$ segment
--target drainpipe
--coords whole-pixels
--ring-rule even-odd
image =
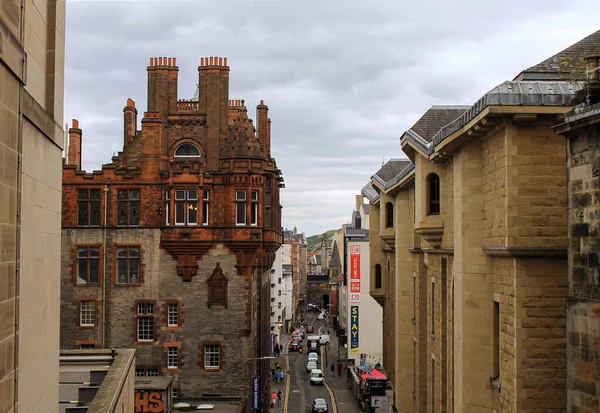
[[[21,180],[22,168],[23,134],[23,115],[22,110],[25,81],[26,74],[25,69],[26,65],[25,40],[25,0],[21,0],[20,32],[19,41],[22,48],[21,66],[20,71],[21,78],[19,88],[18,114],[19,118],[18,126],[17,171],[17,186],[15,251],[15,285],[14,338],[13,365],[13,400],[14,406],[18,405],[18,393],[19,347],[19,327],[20,305],[20,268],[21,210],[21,200],[22,178]]]
[[[105,349],[106,347],[105,342],[106,336],[105,332],[106,328],[106,316],[107,312],[106,307],[106,269],[107,241],[107,203],[109,188],[106,184],[103,189],[104,193],[104,217],[103,240],[103,263],[102,286],[102,309],[103,313],[102,320],[102,348]]]

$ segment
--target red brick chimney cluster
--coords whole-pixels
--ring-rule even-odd
[[[67,163],[69,165],[76,165],[78,170],[81,170],[81,161],[82,139],[82,131],[79,127],[78,119],[73,119],[71,128],[69,128],[69,141]]]
[[[170,113],[175,113],[177,109],[178,81],[178,68],[176,65],[176,58],[159,57],[150,58],[150,63],[147,68],[148,76],[148,106],[147,110],[151,112],[159,111],[164,118]]]
[[[125,107],[123,110],[124,116],[124,147],[127,147],[128,143],[132,140],[136,133],[137,125],[137,116],[138,112],[135,106],[135,102],[129,98]]]
[[[268,157],[270,156],[270,120],[268,117],[268,106],[265,105],[262,99],[257,107],[258,137],[263,154]]]

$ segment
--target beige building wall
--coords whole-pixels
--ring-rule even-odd
[[[0,10],[0,30],[2,41],[0,51],[0,124],[6,127],[0,137],[0,152],[3,166],[0,176],[0,353],[6,355],[0,361],[0,412],[15,412],[17,405],[20,412],[52,412],[58,410],[58,345],[59,311],[61,158],[63,142],[63,109],[65,1],[40,2],[7,0],[2,2]]]

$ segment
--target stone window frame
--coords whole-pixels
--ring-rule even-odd
[[[181,160],[182,159],[189,158],[194,159],[198,159],[202,158],[202,151],[201,147],[198,143],[187,140],[182,140],[177,143],[172,147],[174,147],[173,152],[173,158]],[[180,149],[185,146],[192,146],[198,151],[198,155],[178,155],[177,152]]]
[[[173,222],[173,226],[182,227],[193,227],[198,226],[200,221],[199,202],[200,202],[199,198],[201,189],[197,187],[186,185],[188,186],[184,186],[167,189],[168,192],[173,191],[173,197],[169,197],[169,201],[165,201],[173,204],[172,205]],[[184,222],[177,222],[177,207],[179,203],[184,204]],[[190,217],[188,209],[195,209],[196,212],[196,223],[190,223]],[[184,199],[178,199],[177,197],[177,191],[184,191]],[[190,199],[190,191],[195,191],[196,195],[195,199]],[[195,208],[193,205],[195,202]],[[170,223],[170,217],[168,219]]]
[[[225,361],[224,356],[225,355],[224,346],[221,341],[211,340],[204,340],[199,344],[198,349],[198,364],[202,373],[223,373],[225,365]],[[219,368],[205,368],[205,346],[209,345],[215,345],[219,346]]]
[[[98,340],[94,340],[96,339],[92,340],[76,340],[75,343],[75,349],[81,349],[81,346],[94,346],[93,349],[97,349],[99,345],[99,344]]]
[[[436,172],[432,172],[427,175],[426,181],[427,185],[427,216],[434,215],[441,215],[441,181],[439,176]]]
[[[102,213],[102,209],[104,205],[102,193],[102,188],[94,187],[77,187],[76,190],[77,216],[76,221],[78,227],[91,227],[96,228],[102,226],[103,222]],[[80,223],[80,208],[82,203],[86,203],[87,213],[87,223],[85,224]],[[91,224],[91,220],[92,202],[97,204],[98,220],[98,224]],[[99,195],[98,199],[92,199],[91,195],[91,191],[98,191]],[[80,194],[85,191],[87,191],[87,197],[82,199]]]
[[[156,300],[146,299],[135,300],[132,310],[134,314],[133,317],[132,329],[133,331],[133,340],[136,345],[153,345],[158,341],[158,333],[156,311],[157,307],[156,304]],[[141,317],[153,317],[153,340],[138,340],[138,319]],[[154,308],[153,314],[142,314],[138,313],[138,304],[152,304]]]
[[[145,251],[141,243],[114,243],[111,249],[112,259],[112,263],[111,284],[116,287],[122,288],[131,287],[141,287],[145,280],[145,273],[144,256]],[[139,252],[138,283],[129,283],[123,284],[117,283],[118,271],[118,261],[117,252],[119,248],[139,248]]]
[[[74,243],[71,248],[71,262],[70,267],[71,283],[76,287],[91,287],[95,288],[100,287],[103,285],[104,264],[103,259],[104,252],[104,248],[101,243]],[[78,248],[99,248],[99,280],[98,284],[77,284],[78,270]]]
[[[163,342],[163,349],[164,365],[163,372],[168,373],[179,373],[183,365],[183,361],[182,346],[181,342]],[[177,368],[169,368],[169,348],[177,348]]]
[[[101,302],[98,296],[93,295],[91,296],[78,296],[75,301],[75,303],[77,310],[75,315],[77,328],[78,331],[98,331],[99,319],[98,315],[100,314],[101,306]],[[95,325],[81,325],[81,321],[80,317],[81,311],[81,302],[86,302],[91,301],[95,302]]]
[[[142,203],[141,196],[141,189],[138,187],[134,188],[128,187],[115,187],[114,190],[116,194],[115,203],[116,207],[115,218],[116,220],[115,225],[118,227],[140,227],[141,215],[141,207]],[[137,224],[131,224],[131,206],[132,202],[133,204],[137,203],[138,211],[138,220]],[[127,206],[126,221],[128,222],[123,224],[119,223],[119,218],[120,209],[122,204],[126,204]],[[138,191],[138,199],[131,199],[132,197],[131,192]],[[119,194],[123,192],[127,192],[127,196],[126,199],[121,199]]]
[[[162,329],[166,331],[180,331],[184,320],[182,308],[183,306],[181,299],[169,299],[165,300],[162,307],[164,319]],[[173,305],[177,305],[178,313],[177,318],[178,316],[178,325],[169,325],[169,305]]]

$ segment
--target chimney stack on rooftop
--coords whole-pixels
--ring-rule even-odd
[[[81,170],[81,162],[82,140],[82,131],[79,127],[78,119],[73,119],[71,128],[69,128],[69,149],[67,161],[67,165],[76,165],[78,170]]]

